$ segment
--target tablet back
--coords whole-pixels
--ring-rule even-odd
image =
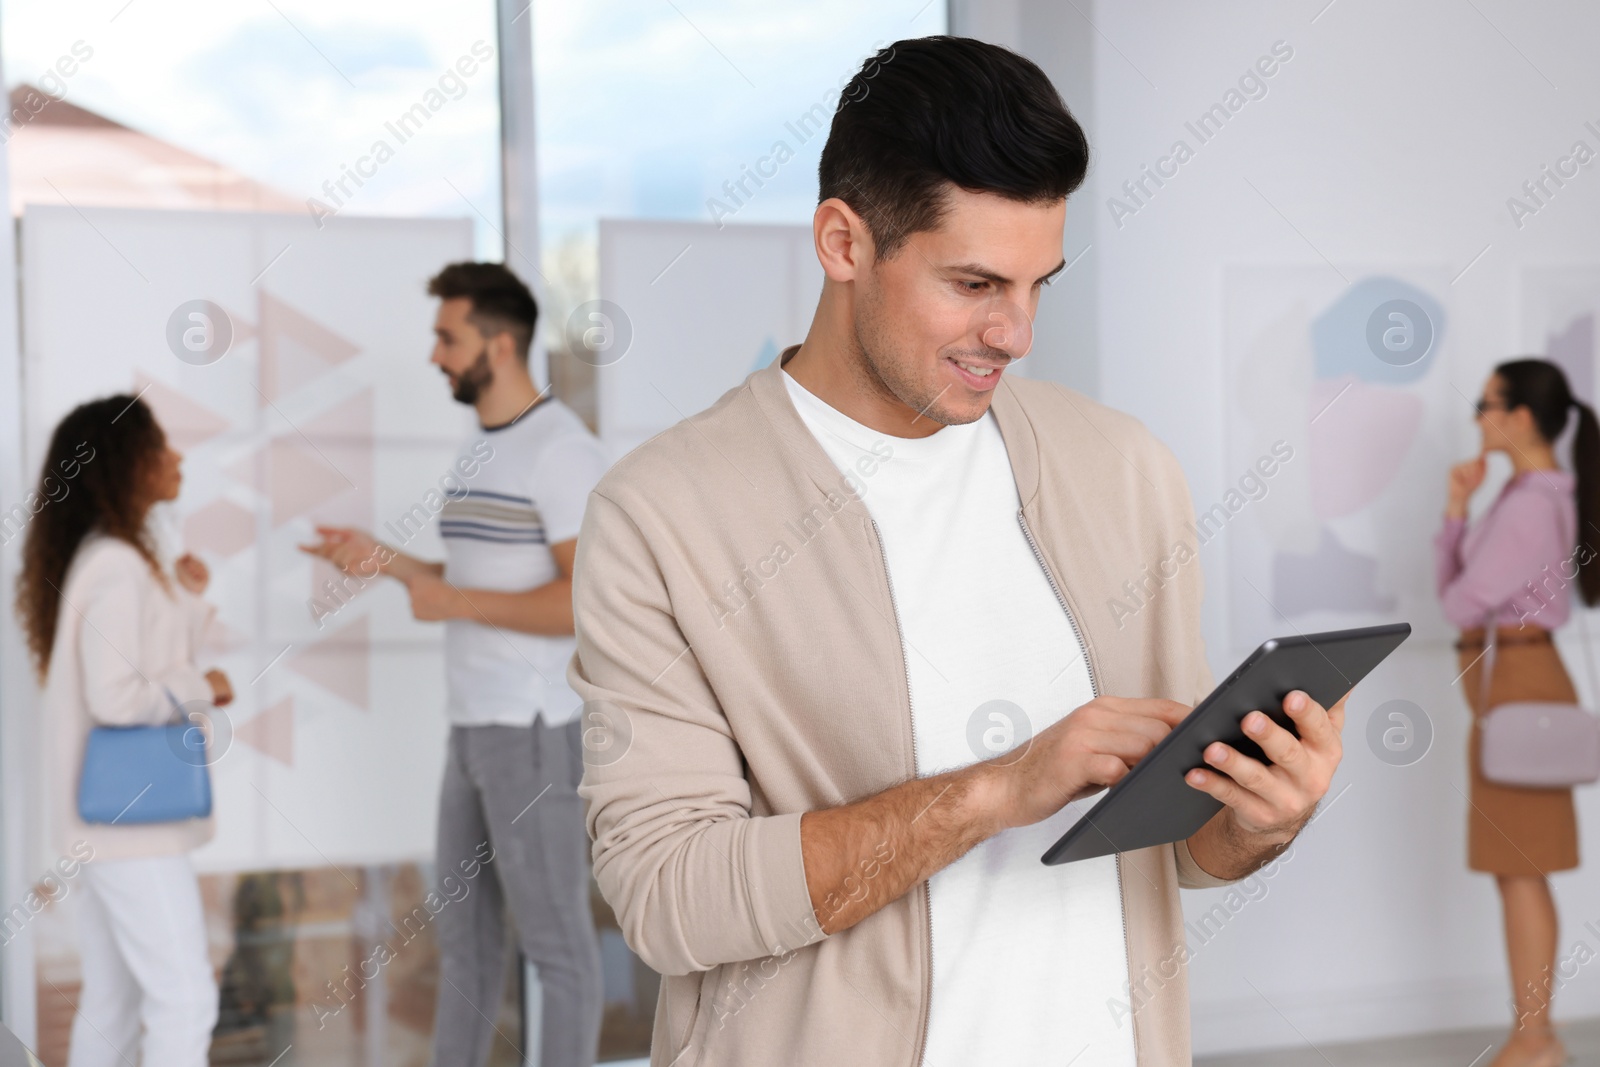
[[[1184,775],[1195,767],[1209,767],[1201,756],[1207,745],[1219,740],[1254,758],[1270,763],[1258,745],[1245,735],[1239,722],[1251,710],[1260,709],[1297,736],[1294,724],[1282,710],[1282,700],[1291,690],[1302,689],[1325,708],[1335,704],[1410,634],[1410,624],[1400,623],[1267,640],[1253,653],[1045,853],[1042,862],[1053,865],[1187,839],[1221,809],[1223,804],[1185,782]]]

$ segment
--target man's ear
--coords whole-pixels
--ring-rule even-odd
[[[819,261],[827,277],[834,281],[853,281],[862,276],[873,265],[875,252],[873,241],[864,220],[843,200],[836,197],[823,201],[815,210],[813,222],[814,246]]]
[[[502,369],[521,362],[513,336],[509,330],[500,330],[487,339],[487,350],[491,365],[497,369]]]

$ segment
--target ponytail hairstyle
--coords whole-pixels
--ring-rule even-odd
[[[1494,372],[1503,381],[1505,409],[1528,406],[1540,435],[1548,442],[1555,443],[1567,425],[1570,409],[1577,409],[1577,427],[1573,447],[1572,465],[1576,478],[1576,503],[1579,547],[1588,547],[1591,537],[1600,534],[1600,426],[1593,408],[1572,395],[1566,376],[1558,365],[1540,358],[1523,358],[1498,364]],[[1587,556],[1579,553],[1579,584],[1584,604],[1592,606],[1600,601],[1600,549],[1591,549]]]
[[[84,403],[62,418],[51,437],[36,492],[27,499],[31,514],[27,524],[15,605],[40,677],[48,670],[68,569],[81,544],[93,532],[121,539],[139,552],[162,583],[166,583],[144,522],[152,500],[148,486],[167,439],[149,407],[139,398],[123,394]]]

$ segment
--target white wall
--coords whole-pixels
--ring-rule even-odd
[[[1600,11],[1583,3],[1425,2],[1396,5],[1364,0],[1214,4],[1012,0],[990,5],[954,4],[954,30],[1017,46],[1050,71],[1088,131],[1096,158],[1090,185],[1069,204],[1069,216],[1093,214],[1092,251],[1066,285],[1094,280],[1093,323],[1070,323],[1061,336],[1095,339],[1093,373],[1046,354],[1034,371],[1096,385],[1101,399],[1138,415],[1179,454],[1197,502],[1215,501],[1240,474],[1228,462],[1222,309],[1224,265],[1244,263],[1322,266],[1443,264],[1449,268],[1453,322],[1439,372],[1472,397],[1493,362],[1531,349],[1523,330],[1521,284],[1526,266],[1600,262],[1600,162],[1587,165],[1534,217],[1515,227],[1505,201],[1581,138],[1600,148],[1584,121],[1600,126],[1600,72],[1592,61]],[[1324,810],[1291,855],[1212,940],[1192,939],[1191,987],[1196,1053],[1511,1022],[1497,901],[1490,878],[1465,871],[1466,709],[1455,686],[1456,657],[1447,644],[1414,640],[1352,697],[1344,761]],[[1159,156],[1277,40],[1294,48],[1260,99],[1249,102],[1119,229],[1105,200]],[[1600,790],[1579,791],[1584,869],[1553,877],[1563,919],[1559,956],[1600,951]],[[1437,731],[1431,752],[1412,767],[1387,767],[1369,751],[1362,730],[1374,705],[1400,695],[1426,710]],[[1230,641],[1226,535],[1201,550],[1207,576],[1206,633],[1212,665],[1221,673],[1249,650]],[[1600,967],[1583,967],[1557,992],[1557,1018],[1600,1014]],[[1457,439],[1441,447],[1464,457],[1475,447],[1465,401]],[[1412,490],[1442,509],[1445,470]],[[1195,920],[1224,894],[1185,893],[1186,912]],[[1589,689],[1574,642],[1562,640],[1579,690]],[[1432,526],[1387,531],[1391,537],[1427,540]],[[1060,71],[1065,55],[1086,55],[1066,77]]]
[[[1084,123],[1091,137],[1090,171],[1082,188],[1069,200],[1062,255],[1069,265],[1042,301],[1034,325],[1034,345],[1028,358],[1015,369],[1031,377],[1059,381],[1094,396],[1100,392],[1097,327],[1100,262],[1095,250],[1096,230],[1095,196],[1098,145],[1085,118],[1093,114],[1096,86],[1092,30],[1067,4],[1046,0],[949,0],[949,33],[990,41],[1015,49],[1039,64],[1055,85],[1070,111]]]

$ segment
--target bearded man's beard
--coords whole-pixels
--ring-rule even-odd
[[[452,393],[454,401],[464,404],[471,405],[476,403],[481,393],[493,380],[493,373],[487,357],[487,351],[483,351],[467,369],[454,379]]]

